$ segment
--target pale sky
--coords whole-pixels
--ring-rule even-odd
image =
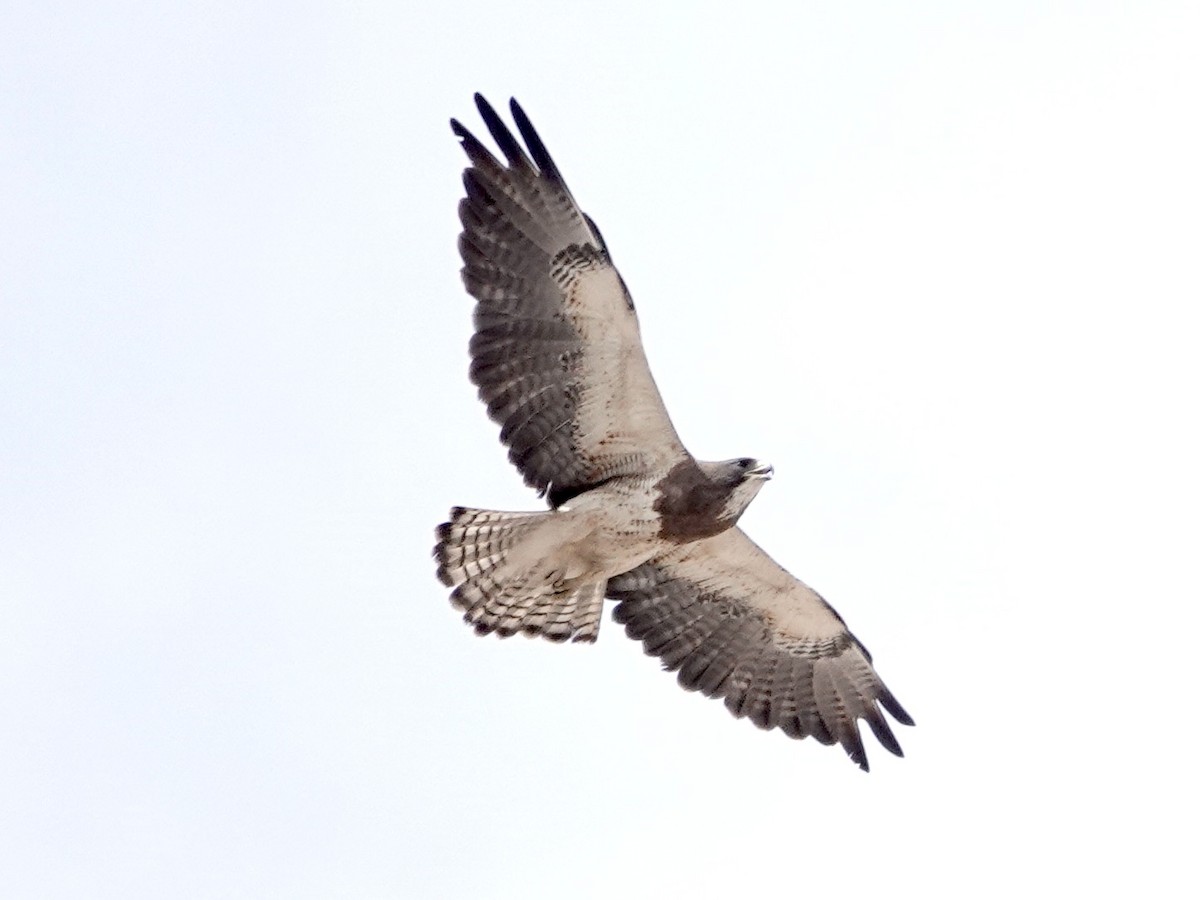
[[[914,897],[1183,896],[1195,893],[1195,671],[1200,266],[1200,12],[1194,3],[984,3],[538,4],[5,4],[0,42],[0,896],[50,898],[633,898],[821,895]],[[476,638],[450,606],[428,553],[450,505],[535,509],[466,377],[471,304],[459,282],[455,237],[464,158],[446,123],[452,115],[483,134],[471,93],[521,99],[581,204],[598,222],[638,305],[649,360],[684,442],[700,457],[760,456],[777,470],[742,522],[764,549],[833,602],[918,725],[897,729],[908,758],[895,760],[868,738],[869,776],[836,749],[759,731],[704,697],[685,693],[607,617],[595,647]]]

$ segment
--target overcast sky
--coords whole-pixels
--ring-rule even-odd
[[[901,3],[660,4],[322,4],[4,3],[0,41],[0,896],[58,898],[874,896],[1184,895],[1195,891],[1195,668],[1200,267],[1200,16],[1194,3]],[[594,647],[476,638],[451,608],[429,557],[434,527],[454,504],[535,509],[466,377],[470,313],[455,248],[463,156],[446,123],[451,115],[482,132],[470,95],[521,99],[581,203],[599,223],[638,305],[649,359],[681,436],[700,458],[763,457],[777,473],[742,521],[756,541],[838,607],[918,726],[897,729],[908,758],[894,759],[868,739],[873,771],[864,776],[836,749],[763,731],[684,691],[608,619]]]

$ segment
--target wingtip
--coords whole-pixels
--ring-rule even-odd
[[[510,110],[517,127],[542,175],[565,186],[563,178],[536,129],[528,116],[515,98],[510,98]]]
[[[861,741],[850,741],[842,740],[840,743],[850,759],[857,765],[859,769],[866,773],[870,773],[870,765],[868,757]]]
[[[474,101],[477,109],[485,121],[498,120],[499,117],[494,108],[482,93],[476,92],[474,95]]]
[[[898,722],[907,726],[915,726],[915,721],[912,717],[901,705],[892,693],[885,688],[880,692],[879,701],[891,716]]]
[[[839,737],[839,741],[847,754],[864,772],[869,772],[869,761],[856,720],[851,720],[842,727],[842,733]]]

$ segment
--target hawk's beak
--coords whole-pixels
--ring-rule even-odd
[[[767,480],[772,478],[774,470],[770,464],[760,462],[746,472],[747,477],[759,478]]]

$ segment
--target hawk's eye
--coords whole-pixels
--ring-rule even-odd
[[[746,458],[742,458],[738,460],[738,466],[743,469],[749,468],[753,462],[753,460]]]

